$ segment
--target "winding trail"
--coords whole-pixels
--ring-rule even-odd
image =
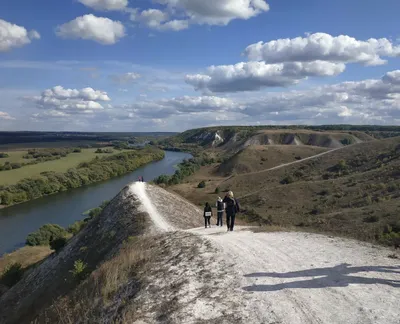
[[[238,306],[236,311],[246,315],[239,323],[277,323],[298,324],[302,323],[351,324],[400,324],[400,260],[388,258],[393,251],[357,241],[314,234],[285,232],[265,233],[253,233],[250,228],[239,228],[234,232],[226,232],[225,227],[220,228],[214,227],[210,229],[198,228],[184,230],[206,239],[211,243],[210,251],[221,258],[232,277],[231,284],[233,290],[232,297]],[[141,183],[132,184],[132,190],[142,199],[144,207],[159,230],[169,231],[183,227],[168,224],[178,224],[185,218],[190,218],[190,222],[201,223],[201,211],[178,196],[168,193],[168,201],[177,201],[182,208],[174,213],[162,211],[165,207],[163,200],[150,198],[163,196],[166,191],[160,188]],[[184,212],[192,208],[189,214]]]

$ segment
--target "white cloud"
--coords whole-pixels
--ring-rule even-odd
[[[165,5],[165,8],[159,9],[149,9],[141,11],[138,8],[130,10],[131,14],[131,20],[138,22],[152,29],[161,30],[165,30],[180,31],[188,28],[190,24],[226,25],[231,21],[237,19],[247,20],[269,10],[269,6],[265,0],[170,0],[155,0],[158,4]]]
[[[149,118],[166,118],[173,115],[178,115],[192,113],[223,111],[227,111],[231,109],[238,109],[240,106],[230,99],[213,96],[206,96],[196,97],[184,96],[170,99],[165,99],[154,101],[146,101],[136,102],[131,105],[124,106],[123,108],[129,112],[130,112],[131,116]]]
[[[341,63],[333,63],[321,61],[313,62],[296,62],[273,64],[267,64],[263,62],[242,62],[234,65],[210,66],[205,74],[187,75],[185,79],[187,83],[193,85],[196,90],[208,90],[212,92],[226,92],[249,91],[259,90],[264,87],[283,87],[295,84],[300,80],[310,76],[332,76],[341,73],[345,70],[345,65]]]
[[[221,0],[217,1],[213,0],[156,0],[159,3],[167,5],[170,10],[181,11],[188,17],[189,17],[191,22],[202,24],[217,25],[226,25],[231,21],[235,19],[242,19],[247,20],[269,10],[269,6],[265,0]]]
[[[118,75],[112,75],[111,78],[114,82],[121,84],[125,84],[137,81],[141,76],[140,74],[133,72],[129,72],[124,74]]]
[[[47,89],[42,93],[42,97],[60,99],[60,100],[69,99],[80,99],[84,100],[105,101],[109,101],[111,100],[106,92],[95,90],[89,87],[88,88],[84,88],[80,90],[74,89],[65,89],[61,86],[56,86],[51,89]]]
[[[400,70],[394,70],[396,71],[392,71],[385,74],[383,78],[382,78],[385,83],[388,83],[396,85],[400,85]]]
[[[147,119],[164,118],[168,121],[168,125],[174,125],[180,129],[180,120],[187,128],[205,126],[216,124],[255,124],[255,122],[277,124],[297,124],[350,123],[367,123],[392,124],[400,120],[400,88],[397,84],[384,81],[384,78],[350,82],[345,82],[337,84],[324,86],[302,91],[269,92],[262,95],[256,94],[249,96],[233,96],[228,97],[206,96],[192,97],[186,96],[167,99],[139,101],[121,108],[127,112],[123,116],[131,118],[140,118]],[[396,75],[390,72],[385,75]]]
[[[91,40],[104,45],[111,45],[116,43],[117,41],[125,36],[125,28],[121,22],[102,17],[97,17],[91,14],[78,17],[77,18],[69,22],[57,27],[56,33],[59,37],[73,39],[78,39]]]
[[[178,31],[189,28],[189,24],[187,20],[169,20],[170,18],[169,14],[160,10],[156,9],[148,9],[141,12],[140,14],[138,10],[134,10],[131,14],[131,20],[138,22],[144,25],[149,28],[162,31],[170,30],[174,31]]]
[[[16,119],[12,117],[6,112],[4,112],[0,111],[0,119],[5,120],[14,120]]]
[[[109,101],[111,100],[106,92],[89,88],[84,88],[79,90],[75,89],[66,89],[61,86],[57,86],[50,89],[48,89],[42,92],[40,96],[27,97],[24,99],[35,103],[38,108],[45,110],[45,111],[38,114],[35,118],[44,117],[64,117],[79,114],[93,114],[94,112],[103,110],[104,108],[100,101]]]
[[[126,9],[128,5],[128,0],[78,0],[78,1],[86,6],[94,9],[97,10],[111,11],[113,10],[117,11]]]
[[[24,27],[13,24],[4,20],[0,19],[0,52],[10,51],[13,48],[21,47],[30,43],[34,39],[40,39],[40,35],[37,31],[33,30],[28,32]]]
[[[396,46],[389,40],[385,38],[377,39],[372,38],[366,41],[362,41],[346,35],[342,35],[335,37],[325,33],[316,33],[303,37],[299,37],[291,39],[279,39],[268,42],[258,42],[247,47],[244,53],[250,60],[262,60],[268,63],[277,63],[297,61],[300,62],[307,62],[319,60],[334,62],[353,63],[360,63],[366,65],[379,65],[387,62],[381,57],[391,57],[400,56],[400,46]]]

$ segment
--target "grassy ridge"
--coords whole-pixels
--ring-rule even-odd
[[[63,191],[104,180],[130,172],[146,164],[155,160],[161,160],[164,156],[164,152],[160,150],[151,148],[134,150],[100,158],[98,157],[89,162],[84,162],[80,164],[75,168],[71,168],[65,173],[51,171],[43,172],[38,176],[24,179],[14,185],[4,186],[0,186],[0,204],[7,206]],[[52,162],[60,162],[58,161],[49,161]]]

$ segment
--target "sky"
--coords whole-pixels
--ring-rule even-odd
[[[400,125],[400,25],[398,21],[400,0],[338,0],[334,1],[312,0],[133,0],[6,0],[0,2],[0,130],[87,131],[177,131],[214,125],[356,124]]]

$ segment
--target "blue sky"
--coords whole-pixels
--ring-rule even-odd
[[[0,130],[44,130],[143,131],[164,130],[177,131],[202,126],[224,124],[314,124],[339,123],[400,124],[400,31],[397,17],[400,10],[400,2],[395,0],[371,1],[263,0],[81,0],[47,1],[16,0],[0,2]]]

